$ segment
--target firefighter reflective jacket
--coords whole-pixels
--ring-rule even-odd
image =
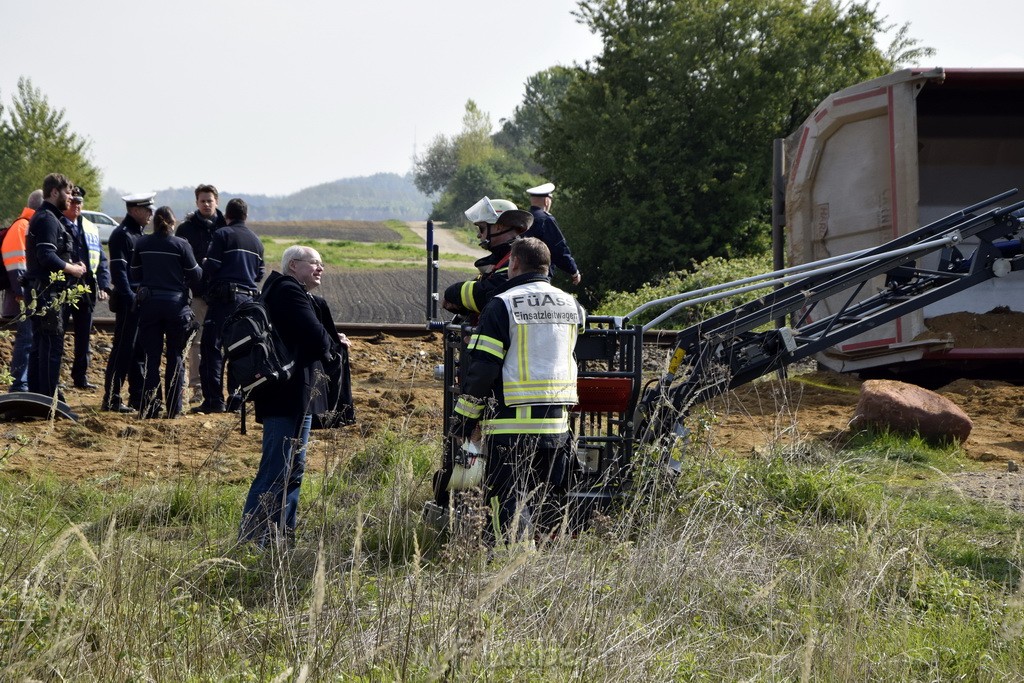
[[[526,274],[509,281],[508,288],[498,293],[482,312],[480,323],[467,348],[470,361],[463,387],[455,412],[469,428],[482,419],[485,434],[560,434],[568,431],[568,412],[565,408],[577,402],[577,366],[573,353],[578,333],[585,320],[585,311],[572,296],[550,285],[544,275]],[[485,408],[492,397],[497,405],[491,414],[485,415]]]
[[[87,219],[82,218],[80,226],[88,253],[88,264],[89,272],[95,274],[100,270],[100,263],[103,252],[103,250],[98,228],[96,225]]]

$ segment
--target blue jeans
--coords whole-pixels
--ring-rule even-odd
[[[28,375],[29,359],[33,337],[31,317],[17,323],[10,367],[10,373],[13,378],[9,391],[28,391]]]
[[[252,541],[262,546],[275,539],[291,540],[294,536],[297,520],[297,509],[306,458],[306,450],[311,424],[311,414],[297,416],[279,417],[264,417],[263,422],[262,456],[258,471],[252,483],[245,502],[239,534],[239,541]]]

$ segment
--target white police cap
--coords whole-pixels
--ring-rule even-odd
[[[555,189],[555,185],[549,182],[526,190],[526,194],[533,196],[547,196],[552,194]]]
[[[143,192],[122,196],[121,198],[126,204],[126,208],[141,207],[151,207],[155,206],[155,192]]]

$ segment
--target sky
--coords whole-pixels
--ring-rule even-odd
[[[324,182],[382,172],[406,173],[436,135],[458,133],[466,100],[473,99],[495,124],[512,114],[529,76],[550,66],[582,63],[600,52],[600,40],[575,19],[576,0],[174,0],[166,3],[147,0],[0,0],[0,25],[6,26],[0,47],[0,102],[9,103],[19,77],[29,77],[55,107],[64,109],[71,128],[90,141],[93,160],[102,171],[104,186],[134,192],[212,183],[225,192],[283,195]],[[965,67],[1024,67],[1024,55],[1015,37],[1024,21],[1024,3],[1019,0],[973,0],[968,3],[938,3],[933,0],[879,0],[878,10],[894,24],[911,23],[911,35],[938,52],[922,66]]]

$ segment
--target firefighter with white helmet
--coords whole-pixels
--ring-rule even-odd
[[[549,284],[550,251],[539,239],[525,238],[517,240],[510,249],[509,278],[483,309],[476,332],[471,336],[466,353],[471,361],[466,369],[451,425],[451,436],[458,440],[475,439],[478,425],[486,441],[485,499],[488,508],[495,499],[498,507],[497,524],[486,525],[488,535],[496,527],[505,538],[535,531],[547,532],[558,527],[573,464],[569,411],[577,401],[577,366],[574,355],[576,338],[585,321],[586,312],[571,295]],[[442,477],[434,485],[445,484]],[[519,519],[520,528],[511,527]]]
[[[509,254],[513,240],[530,228],[534,219],[529,212],[518,209],[511,201],[499,199],[491,200],[486,196],[464,212],[467,219],[477,227],[480,246],[490,251],[489,255],[477,260],[474,265],[481,271],[477,278],[452,285],[445,290],[443,302],[444,309],[460,314],[474,316],[478,315],[498,287],[504,284],[508,278]]]

